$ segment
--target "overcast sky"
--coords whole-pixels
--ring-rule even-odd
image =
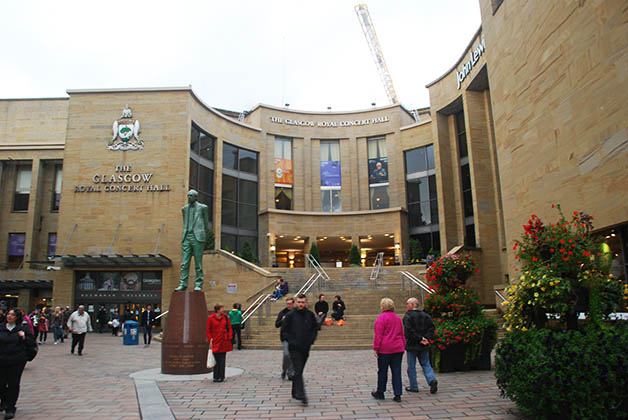
[[[67,89],[191,86],[207,105],[238,111],[250,109],[258,103],[280,106],[289,102],[291,108],[303,110],[355,110],[370,107],[373,101],[380,107],[389,103],[354,9],[359,0],[325,0],[177,1],[32,1],[1,1],[0,10],[0,34],[3,48],[0,69],[0,98],[64,97]],[[426,84],[439,77],[456,62],[480,25],[479,0],[366,0],[400,103],[409,108],[429,106]]]

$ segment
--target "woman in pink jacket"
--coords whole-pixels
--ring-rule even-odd
[[[402,389],[401,368],[403,354],[405,350],[406,341],[404,335],[404,330],[402,321],[400,317],[394,313],[394,301],[388,298],[384,298],[379,302],[382,312],[378,317],[375,323],[375,329],[373,349],[378,362],[378,377],[377,390],[370,393],[374,398],[383,400],[386,389],[388,368],[390,367],[392,374],[392,379],[394,395],[393,401],[401,402]]]

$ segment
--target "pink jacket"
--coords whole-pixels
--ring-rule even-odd
[[[379,315],[375,323],[375,330],[373,348],[376,352],[384,354],[390,354],[404,352],[406,343],[403,325],[401,318],[393,312],[389,311],[385,311]]]

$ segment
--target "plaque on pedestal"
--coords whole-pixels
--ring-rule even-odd
[[[161,371],[165,374],[200,374],[212,371],[206,365],[209,346],[206,335],[206,323],[208,315],[204,291],[177,291],[172,294],[169,312],[167,316],[162,344]]]

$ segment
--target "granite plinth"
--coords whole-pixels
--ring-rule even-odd
[[[172,294],[170,306],[165,325],[165,329],[162,342],[161,365],[161,371],[165,374],[178,374],[183,375],[207,373],[213,370],[206,366],[209,345],[206,335],[206,323],[208,314],[205,296],[202,291],[176,291]]]

